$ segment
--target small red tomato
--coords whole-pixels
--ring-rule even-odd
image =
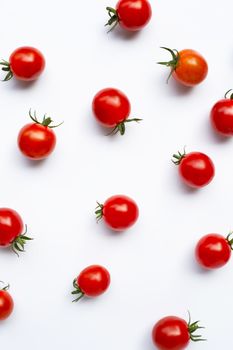
[[[152,11],[151,6],[148,0],[119,0],[116,6],[116,9],[109,7],[106,8],[110,17],[110,18],[106,25],[112,26],[110,31],[115,28],[118,23],[123,28],[129,31],[136,31],[140,30],[146,26],[150,20],[152,15]]]
[[[210,114],[211,123],[213,127],[216,131],[222,135],[227,136],[233,136],[233,95],[231,92],[230,98],[227,98],[227,94],[232,90],[229,90],[225,95],[225,99],[223,99],[217,102],[213,107]]]
[[[40,76],[43,71],[45,67],[45,61],[44,57],[41,52],[37,49],[32,47],[24,46],[26,47],[21,47],[15,50],[11,55],[9,59],[9,62],[2,60],[0,63],[3,67],[2,68],[3,71],[7,72],[4,82],[10,80],[13,76],[19,80],[27,81],[31,81],[36,79]]]
[[[139,214],[139,210],[137,205],[134,200],[124,195],[115,195],[106,200],[104,204],[97,203],[99,204],[95,213],[98,221],[103,218],[108,227],[115,231],[121,231],[130,228],[137,221]]]
[[[193,152],[186,154],[185,151],[182,155],[179,151],[178,154],[174,154],[173,157],[174,158],[173,163],[179,166],[179,173],[182,179],[187,185],[195,188],[199,188],[204,186],[210,183],[213,178],[215,174],[215,170],[214,165],[211,159],[206,155],[202,153],[198,152]]]
[[[153,328],[152,333],[152,339],[157,349],[162,350],[180,350],[186,348],[191,340],[194,341],[203,341],[200,335],[196,335],[194,334],[198,329],[203,328],[198,325],[198,321],[193,323],[191,323],[190,317],[188,323],[184,320],[178,317],[174,316],[167,316],[158,321]]]
[[[26,124],[20,131],[18,137],[18,145],[21,152],[27,157],[34,160],[39,160],[47,158],[51,154],[55,147],[56,143],[56,135],[52,129],[62,124],[62,123],[58,125],[54,126],[49,125],[53,122],[50,117],[44,116],[42,123],[38,121],[35,112],[33,117],[30,110],[29,114],[34,123]]]
[[[24,246],[27,240],[31,240],[31,238],[27,237],[26,234],[27,230],[27,226],[25,224],[26,230],[23,234],[23,222],[20,216],[15,210],[7,208],[0,208],[0,246],[5,247],[9,247],[10,245],[12,249],[17,255],[19,251],[20,252],[24,251]]]
[[[95,117],[100,124],[105,127],[110,128],[114,128],[110,134],[120,132],[121,135],[124,135],[125,131],[125,123],[134,121],[139,122],[141,119],[136,118],[132,119],[128,119],[130,112],[131,108],[130,103],[127,97],[124,93],[119,90],[112,88],[107,88],[98,92],[95,96],[92,103],[92,107]]]
[[[231,256],[232,244],[233,246],[233,241],[230,237],[232,233],[230,233],[226,238],[221,235],[217,234],[208,234],[201,238],[197,244],[195,252],[196,259],[199,264],[203,267],[208,269],[212,269],[219,268],[225,265],[229,260]]]
[[[172,50],[163,46],[162,48],[170,52],[172,56],[172,60],[167,62],[158,62],[158,64],[161,64],[171,68],[171,71],[167,81],[168,81],[171,75],[180,83],[188,87],[192,87],[202,82],[206,78],[208,71],[208,66],[206,60],[199,53],[195,51],[190,49],[186,49],[179,52],[176,50]]]
[[[75,289],[72,293],[73,295],[78,294],[77,299],[73,300],[76,301],[80,300],[83,296],[92,297],[96,297],[104,293],[108,288],[110,284],[110,275],[107,269],[102,266],[98,265],[91,265],[82,270],[78,277],[74,279],[73,284],[73,285]]]
[[[11,296],[7,290],[9,289],[9,285],[6,286],[0,289],[0,320],[4,320],[8,318],[11,314],[13,310],[14,306],[14,304],[13,300]]]

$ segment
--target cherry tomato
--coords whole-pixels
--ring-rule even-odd
[[[14,306],[14,304],[13,300],[11,296],[7,290],[9,289],[9,285],[6,286],[0,289],[0,320],[4,320],[8,318],[11,314],[13,310]]]
[[[103,218],[108,227],[115,231],[121,231],[130,228],[136,222],[139,215],[139,210],[137,205],[134,200],[124,195],[116,195],[107,199],[104,204],[97,203],[99,204],[95,213],[98,221]]]
[[[186,49],[179,52],[176,50],[172,50],[163,46],[162,48],[170,52],[172,56],[172,60],[167,62],[157,62],[160,64],[170,67],[171,71],[167,81],[168,81],[171,75],[180,83],[186,86],[192,87],[202,82],[206,78],[208,71],[208,66],[206,60],[199,53],[195,51],[190,49]]]
[[[204,186],[210,183],[213,178],[215,174],[215,170],[214,165],[212,161],[208,156],[203,153],[197,152],[193,152],[186,154],[184,150],[184,153],[182,154],[179,152],[173,155],[174,160],[172,161],[179,166],[179,173],[181,178],[187,185],[195,188],[199,188]]]
[[[203,341],[200,335],[195,335],[194,332],[203,327],[199,327],[198,322],[191,323],[190,317],[188,323],[184,320],[178,317],[174,316],[167,316],[158,321],[153,328],[152,333],[152,339],[157,349],[162,350],[180,350],[186,348],[190,341],[190,340],[195,341]]]
[[[42,123],[38,121],[35,112],[33,117],[30,110],[29,115],[33,122],[24,126],[20,131],[18,137],[18,145],[21,152],[27,157],[34,160],[39,160],[47,158],[51,154],[55,147],[56,143],[56,135],[52,129],[62,124],[60,124],[55,126],[49,125],[53,122],[50,117],[44,116]]]
[[[92,297],[96,297],[104,293],[108,288],[110,284],[110,275],[107,269],[102,266],[98,265],[91,265],[82,270],[78,277],[74,279],[73,284],[75,290],[71,293],[75,295],[77,294],[77,299],[73,300],[76,301],[80,300],[83,296]]]
[[[2,68],[3,71],[7,72],[4,82],[10,80],[13,76],[19,80],[28,81],[36,80],[40,76],[43,71],[45,67],[45,61],[44,57],[41,52],[37,49],[32,47],[24,46],[26,47],[21,47],[15,50],[11,55],[9,59],[9,62],[2,60],[0,63],[3,67]]]
[[[208,269],[212,269],[219,268],[225,265],[229,260],[231,256],[231,252],[233,243],[233,239],[230,238],[231,232],[226,238],[218,234],[208,234],[201,238],[197,244],[195,252],[196,259],[199,264],[203,267]]]
[[[152,15],[152,11],[151,6],[148,0],[119,0],[116,6],[116,9],[109,7],[106,8],[110,17],[110,18],[106,25],[112,26],[110,31],[115,28],[118,23],[123,28],[129,31],[136,31],[140,30],[146,26],[150,20]]]
[[[26,235],[27,227],[25,224],[26,230],[23,234],[23,223],[22,219],[18,213],[15,210],[7,208],[0,208],[0,246],[5,247],[11,247],[13,251],[17,254],[20,252],[24,251],[24,246],[27,240],[31,240],[32,239],[27,236]]]
[[[127,97],[124,93],[119,90],[112,88],[107,88],[98,92],[95,96],[93,100],[92,107],[95,117],[100,124],[105,127],[110,128],[114,128],[110,134],[120,132],[121,135],[124,135],[125,131],[125,123],[134,121],[139,122],[141,119],[136,118],[132,119],[128,119],[130,112],[131,108],[130,103]]]
[[[215,130],[216,131],[222,135],[227,136],[233,136],[233,95],[231,92],[230,98],[227,98],[227,94],[232,90],[229,90],[225,95],[225,99],[219,100],[213,107],[210,114],[210,117],[212,125]]]

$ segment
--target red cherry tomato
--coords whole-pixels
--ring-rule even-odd
[[[231,233],[226,238],[218,234],[208,234],[200,239],[196,247],[195,254],[197,262],[203,267],[208,269],[212,269],[219,268],[225,265],[229,260],[231,256],[231,253],[233,241],[230,237]]]
[[[44,57],[41,52],[37,48],[29,47],[25,47],[21,47],[15,50],[11,55],[9,59],[9,62],[5,61],[1,61],[0,63],[3,67],[2,70],[8,73],[7,74],[4,81],[10,80],[13,76],[19,80],[27,81],[31,81],[36,79],[40,76],[43,71],[45,67],[45,61]]]
[[[55,147],[56,143],[56,136],[52,128],[59,126],[60,124],[56,126],[51,126],[52,121],[51,118],[44,116],[43,122],[39,122],[36,117],[36,115],[32,116],[31,112],[29,111],[30,117],[33,121],[33,123],[28,124],[23,127],[20,131],[18,137],[18,145],[21,152],[27,157],[34,160],[39,160],[47,158],[51,154]]]
[[[186,154],[184,150],[184,153],[182,154],[179,152],[173,155],[174,160],[172,161],[179,166],[179,173],[182,179],[187,185],[195,188],[199,188],[204,186],[210,183],[213,178],[215,174],[215,170],[214,165],[211,159],[206,155],[202,153],[198,152],[193,152]]]
[[[166,66],[171,68],[171,72],[168,78],[168,81],[171,75],[180,83],[186,86],[192,87],[202,82],[206,78],[208,71],[208,66],[206,60],[199,53],[195,51],[190,49],[186,49],[179,52],[176,50],[172,50],[163,46],[162,48],[170,52],[172,56],[172,60],[167,62],[158,62],[158,63]]]
[[[212,125],[215,130],[216,131],[222,135],[227,136],[233,136],[233,94],[230,95],[230,98],[227,98],[227,94],[232,90],[229,90],[225,95],[225,99],[223,99],[217,102],[213,107],[210,114],[210,117]]]
[[[20,216],[15,210],[7,208],[0,208],[0,246],[5,247],[9,247],[10,245],[12,249],[17,255],[19,251],[20,252],[24,251],[24,246],[27,240],[31,240],[32,239],[26,236],[27,226],[26,226],[26,230],[23,234],[23,222]]]
[[[0,288],[0,320],[4,320],[8,318],[11,314],[13,310],[14,306],[14,303],[12,298],[8,291],[9,285],[2,288]]]
[[[96,297],[104,293],[108,288],[110,284],[110,275],[107,269],[102,266],[98,265],[91,265],[84,269],[73,282],[73,285],[75,289],[72,293],[73,295],[77,294],[77,299],[73,300],[76,301],[80,300],[83,296],[92,297]]]
[[[98,221],[103,218],[108,227],[115,231],[121,231],[130,228],[136,222],[139,215],[139,210],[137,205],[134,200],[126,196],[122,195],[115,195],[106,200],[104,204],[99,204],[95,213]]]
[[[186,321],[178,317],[173,316],[169,316],[163,318],[156,323],[152,331],[152,339],[157,349],[162,350],[180,350],[186,348],[189,343],[190,339],[194,341],[199,341],[204,340],[198,335],[193,334],[200,328],[197,322],[191,323],[190,319],[188,324]]]
[[[136,31],[140,30],[146,26],[150,20],[152,15],[152,11],[151,6],[148,0],[119,0],[116,6],[116,9],[109,7],[106,8],[110,17],[110,18],[106,25],[112,26],[111,31],[118,23],[123,28],[129,31]]]
[[[131,108],[130,103],[127,97],[124,93],[119,90],[112,88],[107,88],[98,92],[95,96],[93,100],[92,107],[94,115],[97,121],[103,126],[109,128],[113,128],[112,133],[114,134],[118,132],[123,136],[125,132],[125,123],[134,121],[139,122],[141,119],[136,118],[132,119],[128,119],[130,112]]]

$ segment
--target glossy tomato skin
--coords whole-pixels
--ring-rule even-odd
[[[31,81],[36,79],[40,76],[43,71],[45,67],[45,60],[43,55],[38,49],[28,46],[24,46],[26,47],[21,47],[15,50],[11,55],[9,59],[10,67],[14,77],[20,80],[27,81]]]
[[[119,19],[119,23],[121,27],[129,31],[136,31],[140,30],[146,26],[150,20],[152,15],[152,10],[149,1],[145,0],[121,0],[117,2],[116,8]]]
[[[103,207],[103,218],[105,222],[112,230],[117,231],[121,231],[129,228],[134,225],[138,218],[139,214],[139,210],[137,205],[134,200],[124,195],[115,195],[106,200]]]
[[[107,88],[98,92],[95,96],[93,100],[92,107],[94,115],[97,121],[102,125],[106,127],[111,128],[122,122],[127,119],[130,113],[131,108],[130,103],[127,97],[124,93],[117,89],[113,88]]]
[[[229,243],[226,238],[218,234],[208,234],[201,238],[197,244],[195,252],[196,259],[199,264],[203,267],[207,269],[212,269],[219,268],[225,265],[229,260],[231,256],[231,248]]]
[[[13,310],[14,306],[14,302],[10,294],[5,290],[0,290],[0,320],[4,320],[10,316]]]
[[[22,220],[20,216],[15,210],[8,208],[0,208],[0,246],[7,247],[11,245],[11,244],[15,239],[16,238],[22,234],[24,225]]]
[[[208,156],[203,153],[199,152],[192,152],[185,155],[182,159],[179,165],[179,173],[183,181],[189,186],[195,188],[199,188],[205,186],[211,182],[215,174],[215,170],[214,165],[212,161]]]
[[[38,160],[45,159],[51,154],[55,147],[56,143],[56,136],[53,130],[47,126],[44,126],[40,124],[34,123],[29,123],[22,128],[19,133],[18,138],[18,145],[21,152],[27,157],[31,159]]]
[[[211,122],[214,129],[216,131],[222,135],[227,136],[233,136],[233,100],[231,99],[222,99],[215,104],[212,109],[210,115]]]
[[[155,325],[152,332],[152,339],[157,349],[162,350],[178,350],[185,349],[189,343],[190,339],[190,336],[187,322],[180,318],[173,316],[167,316],[158,321]]]
[[[192,87],[202,82],[206,77],[208,73],[208,65],[206,61],[203,56],[201,56],[197,51],[186,49],[179,52],[179,58],[178,63],[176,67],[173,71],[172,76],[180,83],[186,86]]]
[[[110,275],[107,269],[102,266],[98,265],[91,265],[86,268],[81,272],[77,278],[77,284],[85,296],[91,297],[95,297],[100,295],[104,293],[108,288],[110,284]]]

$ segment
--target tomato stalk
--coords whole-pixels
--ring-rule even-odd
[[[192,322],[194,323],[191,322],[191,317],[189,312],[188,330],[190,335],[190,339],[195,342],[202,341],[206,341],[206,339],[200,338],[203,336],[194,334],[198,329],[203,329],[206,327],[202,327],[197,324],[201,321]]]
[[[97,206],[95,211],[96,217],[97,222],[102,219],[103,215],[103,211],[104,205],[99,203],[100,202],[97,202]]]
[[[75,290],[70,293],[73,295],[78,295],[78,297],[71,302],[78,302],[84,295],[84,294],[80,288],[77,284],[77,282],[75,278],[73,281],[73,286]]]
[[[132,121],[137,122],[139,122],[143,119],[136,118],[132,118],[134,119],[126,119],[122,122],[117,124],[109,134],[107,134],[107,136],[112,135],[114,135],[118,133],[118,132],[122,135],[126,134],[125,133],[126,128],[125,127],[125,123],[132,122]]]
[[[6,284],[2,281],[0,281],[3,285],[3,287],[0,287],[0,290],[7,291],[10,287],[10,285],[9,284],[5,285]]]
[[[178,65],[180,57],[179,52],[175,49],[172,50],[172,49],[165,47],[160,47],[163,49],[168,51],[172,56],[172,60],[164,62],[157,62],[157,64],[164,65],[171,68],[171,70],[166,82],[168,83],[169,80],[172,74],[176,69]]]
[[[228,94],[233,90],[231,89],[227,91],[224,96],[225,99],[229,99],[233,100],[233,94],[232,92],[228,98]]]
[[[18,256],[19,256],[18,252],[23,252],[25,251],[24,247],[27,241],[32,240],[34,239],[27,236],[26,237],[27,229],[27,225],[25,225],[25,232],[14,239],[15,240],[11,243],[11,247],[14,253]]]
[[[59,127],[59,126],[63,124],[63,122],[59,123],[61,124],[55,125],[49,125],[54,122],[53,121],[51,118],[46,116],[46,113],[44,116],[42,122],[38,121],[36,114],[36,112],[35,110],[33,116],[30,108],[29,113],[29,115],[33,122],[35,122],[35,123],[46,127],[53,128]]]
[[[106,7],[106,9],[110,18],[106,24],[104,25],[106,26],[110,25],[109,26],[113,25],[108,32],[108,33],[110,32],[116,27],[120,20],[118,15],[117,10],[111,7]]]
[[[10,80],[13,76],[13,72],[11,70],[10,63],[4,60],[1,60],[0,63],[0,65],[4,66],[0,69],[2,69],[2,71],[7,72],[6,76],[5,77],[2,81],[6,81]]]
[[[231,250],[233,250],[233,240],[232,236],[233,232],[231,232],[227,235],[226,239],[228,243],[230,246]]]
[[[182,154],[179,150],[177,154],[173,154],[172,158],[173,157],[172,161],[175,165],[179,165],[184,157],[186,156],[186,153],[185,146]]]

